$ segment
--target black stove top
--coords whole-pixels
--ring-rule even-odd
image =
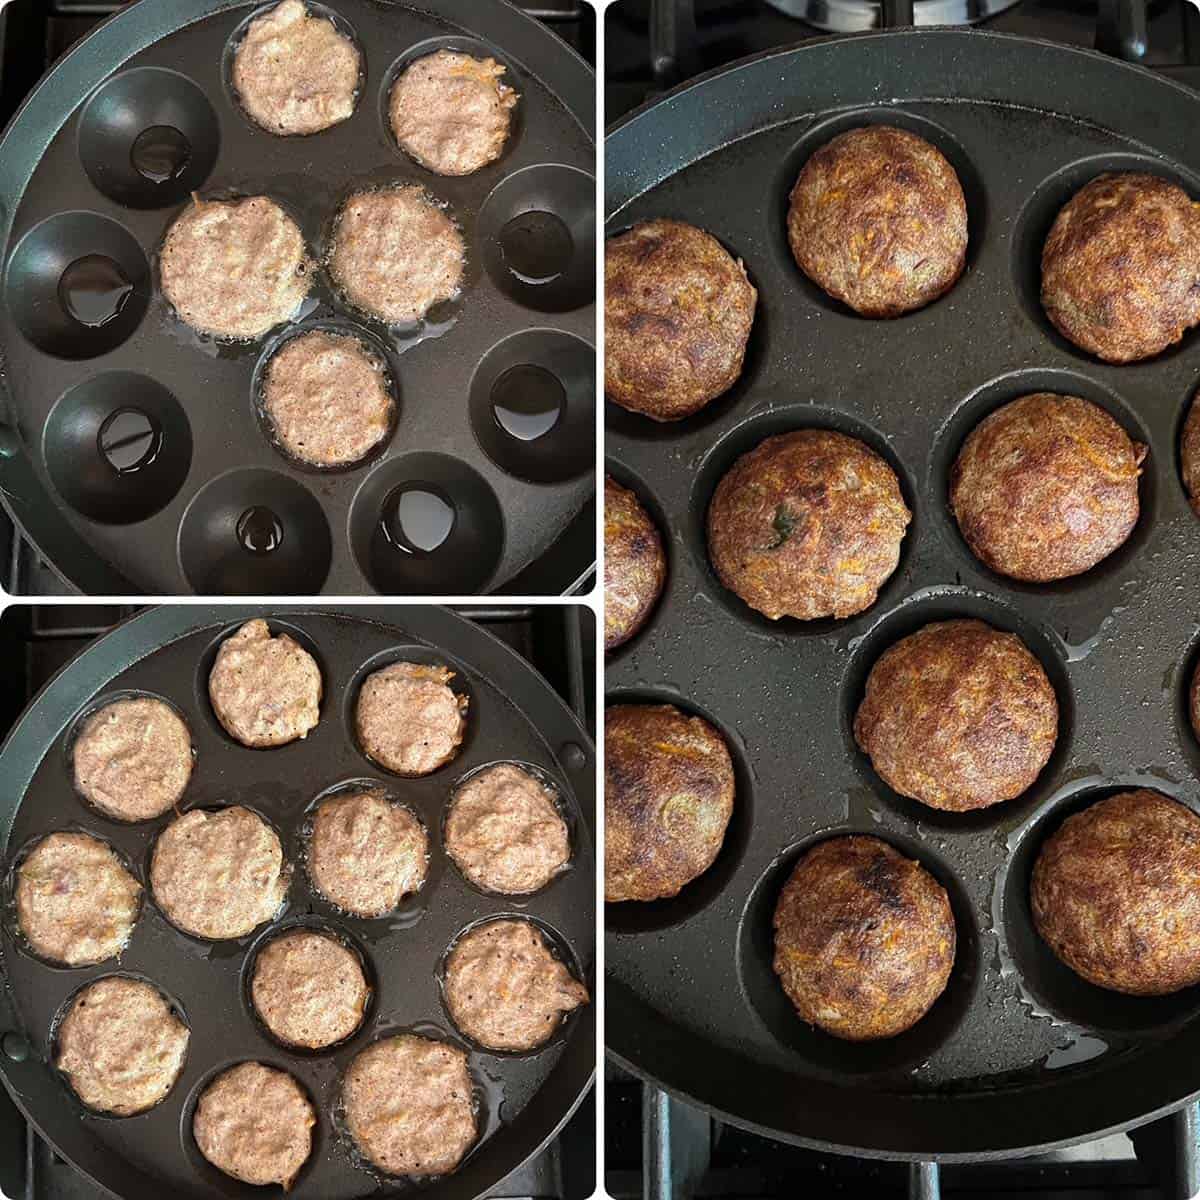
[[[725,1124],[636,1080],[610,1063],[606,1071],[606,1188],[613,1200],[672,1200],[697,1197],[732,1200],[779,1196],[937,1199],[937,1195],[984,1200],[1021,1197],[1027,1200],[1184,1200],[1200,1194],[1200,1128],[1195,1107],[1126,1135],[1116,1135],[1060,1152],[1031,1158],[940,1168],[864,1160],[807,1151],[761,1138]],[[605,14],[605,114],[609,124],[666,89],[748,55],[826,35],[826,31],[779,10],[799,6],[800,0],[616,0]],[[1187,0],[1021,0],[976,27],[1102,49],[1200,89],[1200,3]],[[880,25],[908,25],[929,0],[882,0]]]
[[[0,662],[7,664],[7,685],[0,692],[0,740],[6,735],[30,699],[56,672],[117,622],[138,610],[132,607],[92,605],[10,606],[0,618]],[[540,607],[496,605],[461,609],[533,664],[570,706],[594,738],[596,726],[595,689],[595,616],[583,606]],[[0,1200],[102,1200],[109,1195],[74,1171],[27,1125],[6,1091],[0,1086]],[[595,1188],[595,1105],[592,1091],[549,1148],[508,1177],[490,1196],[488,1200],[586,1200]]]

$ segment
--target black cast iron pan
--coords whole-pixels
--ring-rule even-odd
[[[248,20],[271,6],[250,0],[140,0],[81,40],[31,94],[0,143],[0,343],[4,362],[0,482],[17,523],[70,585],[91,593],[474,594],[502,587],[555,592],[572,587],[594,560],[593,497],[594,86],[589,67],[552,33],[502,0],[341,0],[317,7],[357,41],[365,67],[354,115],[311,137],[274,137],[243,115],[229,82],[231,53]],[[352,190],[398,181],[419,183],[448,205],[466,236],[468,264],[463,294],[409,329],[393,330],[345,305],[320,269],[301,317],[249,345],[214,341],[183,326],[158,292],[156,256],[166,230],[195,192],[210,197],[266,193],[295,216],[315,257],[323,255],[336,207]],[[296,326],[328,323],[363,335],[386,360],[399,395],[393,435],[367,463],[344,470],[314,472],[276,450],[257,416],[257,382],[266,356]],[[406,157],[391,137],[385,112],[393,76],[415,57],[444,46],[498,58],[521,95],[509,143],[498,162],[458,180],[435,176]]]
[[[750,59],[685,86],[620,123],[606,143],[610,233],[650,216],[680,217],[708,229],[745,262],[760,299],[743,380],[707,410],[684,422],[658,426],[608,404],[608,469],[642,496],[667,531],[670,582],[647,628],[608,663],[608,699],[672,701],[709,717],[728,734],[738,768],[738,809],[715,867],[668,903],[608,906],[607,1043],[624,1066],[724,1118],[778,1139],[863,1155],[948,1159],[1027,1153],[1145,1122],[1200,1093],[1200,991],[1143,1001],[1098,991],[1071,975],[1034,935],[1026,902],[1030,865],[1043,838],[1073,809],[1121,785],[1150,785],[1200,810],[1200,751],[1182,709],[1199,628],[1195,589],[1200,523],[1187,506],[1176,464],[1178,425],[1200,377],[1200,335],[1148,364],[1114,368],[1085,357],[1052,332],[1037,304],[1039,246],[1059,205],[1103,170],[1135,168],[1174,177],[1200,199],[1200,95],[1092,52],[976,31],[920,30],[816,42]],[[707,561],[703,521],[714,486],[733,459],[772,432],[816,424],[859,435],[893,462],[914,515],[898,569],[871,610],[846,622],[767,622],[719,585]],[[885,647],[924,622],[970,614],[1019,633],[1042,660],[1061,700],[1060,742],[1045,772],[1025,797],[969,817],[939,815],[890,792],[855,747],[849,728],[870,666]],[[949,887],[961,942],[950,988],[915,1030],[888,1043],[853,1047],[812,1030],[796,1019],[771,970],[771,917],[781,884],[803,848],[834,832],[877,833],[921,860]],[[1087,575],[1055,585],[1019,586],[989,573],[970,555],[945,507],[947,473],[963,437],[984,414],[1017,394],[1046,389],[1080,394],[1102,404],[1150,451],[1141,486],[1142,519],[1127,545]],[[787,193],[808,153],[841,130],[875,120],[908,126],[941,147],[959,172],[968,200],[971,240],[967,273],[949,295],[897,321],[861,320],[807,284],[791,260],[783,230]]]
[[[190,1133],[192,1109],[203,1084],[225,1065],[252,1058],[289,1070],[308,1091],[318,1112],[312,1156],[294,1185],[293,1196],[336,1200],[414,1187],[381,1180],[361,1166],[332,1118],[341,1075],[355,1052],[385,1033],[405,1029],[458,1039],[442,1006],[437,975],[447,945],[459,929],[489,914],[516,913],[538,922],[591,989],[594,984],[594,755],[586,734],[544,680],[511,650],[469,621],[439,608],[378,609],[369,617],[328,611],[184,606],[152,609],[127,622],[77,656],[34,700],[0,751],[4,790],[0,823],[6,873],[29,840],[64,825],[87,830],[112,842],[145,886],[149,847],[166,820],[126,826],[94,814],[73,792],[66,745],[77,716],[100,698],[130,689],[159,695],[177,705],[191,729],[198,763],[181,807],[241,804],[257,811],[280,832],[287,857],[297,865],[285,909],[266,931],[297,922],[332,928],[360,949],[376,991],[364,1026],[347,1042],[323,1054],[292,1054],[266,1037],[245,1000],[244,969],[265,928],[234,942],[208,943],[183,935],[165,920],[148,894],[131,942],[119,960],[79,970],[50,967],[23,949],[9,913],[2,931],[4,987],[0,993],[3,1045],[0,1073],[18,1105],[58,1153],[115,1195],[130,1200],[170,1195],[252,1197],[264,1192],[224,1176],[200,1157]],[[116,1120],[87,1113],[48,1062],[53,1018],[79,986],[116,970],[145,976],[177,1002],[192,1031],[183,1075],[161,1105],[139,1116]],[[441,819],[448,792],[464,773],[497,759],[519,760],[543,771],[559,790],[573,838],[573,865],[541,892],[523,901],[486,895],[467,884],[441,849]],[[345,780],[376,779],[418,814],[429,832],[432,856],[427,886],[392,917],[373,921],[347,917],[313,893],[299,859],[306,813],[315,797]],[[456,1172],[427,1184],[427,1195],[462,1200],[484,1194],[555,1135],[587,1090],[595,1066],[595,1020],[590,1005],[574,1014],[544,1050],[528,1056],[470,1053],[480,1092],[482,1139]],[[325,685],[320,724],[302,741],[270,751],[250,750],[231,741],[218,724],[207,700],[206,680],[221,636],[256,614],[292,634],[318,658]],[[449,663],[470,700],[470,730],[457,759],[429,777],[403,781],[373,767],[356,746],[352,732],[353,696],[366,671],[398,656]]]

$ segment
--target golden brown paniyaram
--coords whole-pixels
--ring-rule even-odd
[[[1033,868],[1030,899],[1035,927],[1051,949],[1071,970],[1097,986],[1133,995],[1163,995],[1200,982],[1200,818],[1186,806],[1153,790],[1137,789],[1112,795],[1067,818],[1042,846]]]
[[[707,515],[709,557],[722,583],[771,620],[786,616],[805,620],[848,617],[869,607],[898,564],[902,540],[911,517],[894,471],[884,459],[859,440],[829,429],[805,429],[770,437],[738,459],[716,487]]]
[[[1049,759],[1057,739],[1058,707],[1055,692],[1041,664],[1016,635],[998,630],[976,619],[958,619],[929,624],[890,646],[873,665],[854,722],[854,737],[877,773],[894,791],[938,809],[963,813],[1014,798],[1031,786]]]
[[[758,296],[743,267],[710,233],[676,220],[659,219],[643,222],[607,241],[605,253],[605,392],[610,399],[625,408],[660,421],[677,420],[691,415],[727,391],[740,376]]]
[[[1139,172],[1102,174],[1077,191],[1058,213],[1044,244],[1041,260],[1041,303],[1052,324],[1073,344],[1107,362],[1125,363],[1153,357],[1172,345],[1200,321],[1200,207],[1181,187],[1157,176]]]
[[[1193,669],[1188,689],[1188,714],[1192,730],[1196,737],[1200,740],[1200,662]]]
[[[787,223],[790,248],[801,270],[826,292],[865,317],[893,317],[924,306],[948,292],[964,270],[968,240],[967,208],[961,184],[952,166],[935,146],[905,129],[872,124],[839,134],[813,153],[802,169],[791,192]]]
[[[1180,460],[1182,480],[1193,510],[1200,516],[1200,402],[1200,390],[1192,399],[1182,430],[1180,445]]]
[[[774,969],[797,1012],[805,1020],[844,1040],[861,1041],[893,1037],[914,1026],[929,1010],[948,984],[956,953],[956,926],[946,890],[918,863],[908,859],[879,838],[854,835],[830,838],[803,854],[780,894],[774,917],[775,945]]]
[[[605,895],[607,901],[646,901],[671,897],[713,865],[722,846],[735,801],[735,778],[730,753],[723,737],[706,719],[686,714],[672,705],[621,704],[608,707],[605,716]]]
[[[1139,478],[1147,447],[1132,440],[1121,425],[1100,406],[1079,397],[1038,393],[1019,397],[987,416],[966,438],[951,472],[949,499],[951,509],[971,550],[991,569],[1018,580],[1040,582],[1058,580],[1086,572],[1122,545],[1133,531],[1139,516]]]
[[[605,650],[612,650],[632,638],[645,623],[662,592],[666,575],[666,560],[660,533],[636,495],[606,475],[604,501],[604,594]]]

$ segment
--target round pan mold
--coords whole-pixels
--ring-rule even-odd
[[[97,698],[132,692],[158,694],[181,710],[194,736],[197,768],[180,808],[245,805],[277,829],[294,872],[284,911],[243,938],[215,943],[188,937],[167,922],[149,896],[121,960],[78,969],[52,967],[21,951],[11,922],[1,922],[7,985],[0,1000],[0,1028],[18,1037],[28,1056],[0,1060],[0,1071],[22,1107],[65,1159],[116,1194],[249,1195],[258,1191],[225,1179],[202,1162],[191,1135],[191,1116],[202,1084],[236,1061],[257,1060],[288,1071],[305,1087],[317,1111],[313,1153],[291,1193],[303,1200],[358,1200],[376,1194],[378,1180],[360,1166],[336,1128],[335,1109],[341,1076],[356,1052],[382,1035],[434,1023],[453,1041],[442,1007],[438,970],[448,948],[463,926],[513,910],[512,898],[488,896],[471,887],[447,861],[440,835],[442,810],[461,773],[509,757],[531,764],[552,780],[572,823],[573,867],[518,907],[522,914],[557,932],[589,990],[594,992],[594,756],[584,732],[541,678],[507,647],[467,620],[433,607],[381,608],[370,617],[296,609],[233,606],[154,608],[126,622],[66,666],[21,719],[0,756],[8,788],[3,849],[6,870],[37,836],[58,828],[82,828],[106,839],[142,878],[154,840],[172,817],[126,826],[94,817],[71,790],[67,744],[79,714]],[[113,971],[145,977],[167,992],[187,1014],[192,1036],[184,1073],[163,1103],[136,1118],[80,1121],[67,1088],[48,1065],[54,1016],[80,985]],[[304,835],[314,801],[340,786],[370,781],[393,794],[421,818],[430,836],[431,868],[423,891],[390,917],[368,921],[339,911],[314,891],[303,868]],[[595,1009],[589,1005],[575,1013],[563,1035],[540,1053],[519,1058],[471,1050],[470,1067],[485,1099],[484,1136],[455,1173],[427,1184],[428,1196],[468,1200],[487,1193],[555,1134],[590,1085],[595,1059]],[[362,672],[398,654],[450,661],[470,693],[472,732],[453,768],[422,779],[402,780],[371,769],[353,743],[342,713]],[[255,953],[270,937],[295,926],[332,930],[356,948],[366,962],[373,995],[365,1021],[351,1037],[324,1052],[291,1051],[269,1038],[245,999],[245,981]],[[265,752],[233,743],[210,714],[206,680],[219,641],[256,615],[265,617],[274,632],[287,631],[318,654],[325,689],[321,721],[306,739]]]
[[[251,0],[204,0],[181,9],[122,12],[67,54],[9,128],[0,153],[0,343],[8,363],[10,455],[0,463],[0,481],[19,525],[71,586],[95,594],[306,593],[458,594],[502,587],[553,593],[570,589],[594,561],[591,399],[580,392],[594,360],[594,161],[591,72],[555,35],[506,3],[442,0],[433,5],[346,0],[323,6],[362,49],[364,70],[358,103],[348,120],[310,137],[277,137],[248,121],[227,81],[228,56],[249,19],[269,6]],[[228,342],[198,334],[178,319],[160,294],[156,259],[166,231],[195,193],[209,199],[265,193],[296,218],[317,265],[309,297],[294,319],[251,343]],[[255,371],[265,348],[288,334],[297,322],[346,322],[382,344],[402,403],[387,444],[351,469],[318,473],[281,455],[258,419]],[[343,302],[324,269],[335,213],[352,191],[396,184],[418,184],[449,209],[466,239],[464,292],[410,327],[390,328]],[[521,97],[510,139],[500,159],[468,177],[437,177],[402,153],[381,121],[395,70],[418,51],[446,44],[499,58]],[[395,463],[413,454],[438,455],[443,472],[471,482],[445,495],[458,520],[488,542],[480,567],[466,575],[455,566],[475,543],[441,554],[385,540],[379,563],[359,551],[364,527],[382,528],[387,497]],[[478,414],[471,386],[514,352],[547,389],[564,391],[563,418],[535,437]],[[112,466],[90,424],[112,414],[104,382],[132,373],[141,377],[122,415],[124,437],[158,445],[146,463]],[[247,549],[237,522],[253,506],[279,528],[276,550]],[[249,501],[235,483],[273,472],[273,496]],[[316,565],[303,571],[287,555],[311,542]],[[541,340],[513,344],[530,327],[544,331]]]

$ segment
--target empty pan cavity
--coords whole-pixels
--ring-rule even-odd
[[[165,387],[150,378],[130,372],[118,371],[94,376],[68,391],[55,405],[45,425],[43,452],[51,479],[64,501],[87,518],[110,524],[131,524],[152,516],[172,500],[186,480],[192,460],[192,438],[189,422],[181,405]]]
[[[57,214],[39,223],[24,236],[10,258],[5,280],[6,299],[16,322],[27,339],[44,352],[66,359],[89,359],[113,350],[127,340],[143,321],[151,293],[150,270],[144,251],[132,234],[117,222],[93,212],[75,211]]]
[[[259,469],[231,471],[210,482],[193,499],[185,512],[179,534],[179,557],[183,571],[196,592],[210,594],[306,594],[320,592],[329,569],[332,553],[330,529],[320,503],[303,485],[280,473]]]
[[[145,66],[116,75],[94,92],[80,116],[79,151],[84,168],[95,187],[107,197],[131,209],[158,209],[178,204],[204,185],[217,160],[220,146],[219,122],[209,100],[194,82],[173,71]]]
[[[493,347],[482,359],[472,380],[469,398],[472,427],[483,450],[501,468],[530,482],[555,482],[589,472],[595,460],[595,350],[574,335],[550,329],[534,329],[510,336]]]
[[[499,289],[522,306],[544,312],[565,312],[589,304],[595,292],[595,182],[592,176],[576,168],[557,164],[531,166],[506,177],[488,196],[479,215],[477,231],[484,268]]]
[[[481,475],[461,460],[441,453],[420,452],[387,461],[372,472],[355,496],[350,513],[350,539],[360,567],[376,590],[390,594],[469,594],[485,590],[503,553],[504,520],[496,495]]]

